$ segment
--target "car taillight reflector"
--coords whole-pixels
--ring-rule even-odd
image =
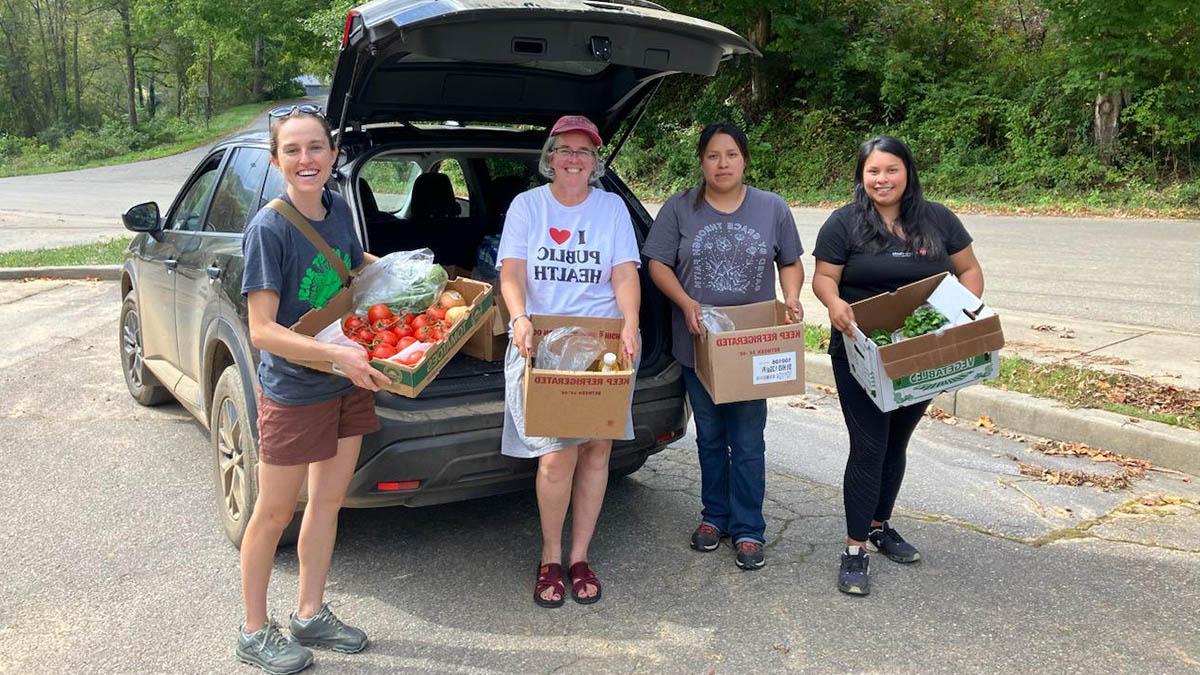
[[[359,14],[356,10],[351,10],[347,15],[345,22],[341,46],[345,47],[348,42],[348,39],[350,34],[353,21]]]
[[[667,443],[683,436],[683,430],[675,430],[675,431],[663,433],[656,437],[656,442],[660,444]]]
[[[416,489],[420,485],[420,480],[410,480],[406,481],[383,481],[377,482],[376,489],[377,492],[387,492],[411,490]]]

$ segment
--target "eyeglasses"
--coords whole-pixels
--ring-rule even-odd
[[[582,149],[574,150],[564,147],[558,147],[550,151],[561,159],[569,159],[573,157],[585,160],[595,160],[597,156],[594,151],[586,148]]]
[[[268,117],[273,120],[285,118],[297,113],[313,115],[324,118],[325,114],[321,106],[313,104],[295,104],[291,105],[281,106],[268,111]]]

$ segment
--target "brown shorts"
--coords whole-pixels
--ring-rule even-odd
[[[259,458],[262,463],[274,465],[297,465],[328,460],[336,456],[338,439],[373,433],[381,428],[375,409],[373,392],[356,386],[351,392],[339,398],[312,404],[300,405],[281,404],[264,396],[260,390],[257,395],[258,409]]]

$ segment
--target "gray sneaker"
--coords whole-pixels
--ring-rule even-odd
[[[342,653],[357,653],[366,648],[369,642],[366,634],[362,630],[345,624],[333,614],[326,603],[318,613],[306,622],[299,621],[295,613],[291,615],[289,629],[293,638],[305,646],[327,649]]]
[[[243,629],[239,629],[238,645],[235,651],[236,655],[241,662],[255,666],[272,675],[288,675],[302,671],[313,664],[313,654],[310,650],[287,638],[273,621],[269,621],[263,627],[251,634],[246,634]]]

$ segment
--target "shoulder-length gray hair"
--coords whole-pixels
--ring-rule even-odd
[[[550,135],[545,142],[541,151],[538,164],[538,170],[541,175],[548,180],[553,181],[555,177],[555,172],[550,163],[551,155],[557,146],[556,141],[556,137]],[[598,185],[600,180],[606,173],[606,164],[601,160],[597,148],[592,149],[597,152],[596,160],[589,177],[589,184]]]

